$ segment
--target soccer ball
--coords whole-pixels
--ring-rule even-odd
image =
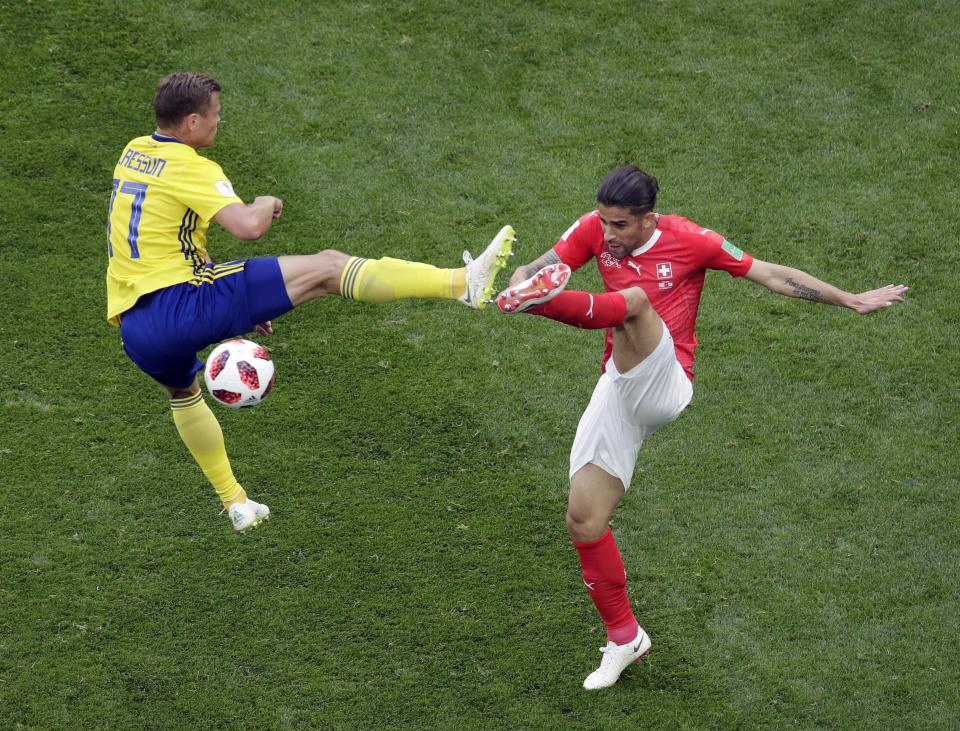
[[[245,339],[234,339],[223,342],[211,351],[207,358],[204,373],[204,378],[208,389],[215,400],[221,404],[230,408],[247,408],[258,404],[265,399],[274,383],[275,373],[274,363],[264,348],[256,343]]]

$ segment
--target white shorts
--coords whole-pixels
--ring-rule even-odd
[[[693,393],[692,384],[676,357],[673,339],[665,325],[661,341],[650,355],[639,364],[624,374],[618,373],[612,357],[607,360],[605,371],[600,377],[590,401],[579,422],[570,457],[570,477],[587,464],[594,464],[621,480],[625,490],[629,488],[639,451],[645,438],[662,426],[674,421],[691,401]]]

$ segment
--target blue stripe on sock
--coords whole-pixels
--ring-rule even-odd
[[[369,260],[366,258],[357,257],[348,263],[343,279],[343,284],[341,288],[341,296],[348,299],[356,299],[354,290],[360,269]]]

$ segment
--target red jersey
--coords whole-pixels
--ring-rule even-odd
[[[679,216],[660,214],[655,232],[647,242],[623,259],[617,259],[607,251],[598,211],[583,215],[567,232],[553,248],[561,260],[575,270],[595,258],[607,292],[618,291],[639,285],[646,293],[652,305],[669,329],[675,343],[676,355],[689,378],[693,378],[694,352],[697,344],[694,332],[700,299],[707,269],[725,270],[735,277],[746,275],[752,264],[753,258],[725,240],[721,235]],[[612,353],[612,330],[607,328],[603,363]]]

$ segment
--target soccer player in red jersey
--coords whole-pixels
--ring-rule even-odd
[[[629,487],[643,438],[676,419],[691,400],[697,311],[707,269],[723,270],[783,295],[852,309],[864,315],[902,301],[907,286],[891,285],[857,294],[848,293],[799,270],[753,258],[715,232],[678,216],[655,213],[658,180],[634,166],[617,168],[605,178],[597,194],[598,208],[577,220],[551,249],[528,265],[519,267],[496,302],[507,314],[525,311],[582,328],[607,328],[602,373],[578,426],[570,457],[570,488],[566,524],[581,562],[583,579],[606,627],[608,641],[599,668],[585,679],[584,688],[597,689],[613,685],[627,666],[650,651],[651,641],[633,615],[627,594],[625,568],[609,524],[614,510]],[[565,290],[570,273],[595,258],[606,289],[604,294]]]

